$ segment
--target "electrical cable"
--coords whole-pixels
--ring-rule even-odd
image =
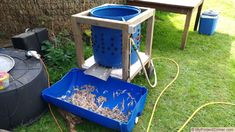
[[[235,103],[225,102],[210,102],[205,104],[204,104],[197,108],[193,113],[187,120],[180,128],[177,132],[181,132],[186,125],[187,125],[197,112],[201,110],[203,108],[209,105],[220,104],[230,105],[235,106]]]
[[[133,39],[131,37],[130,39],[130,44],[131,44],[133,48],[136,53],[141,65],[144,72],[144,73],[149,85],[153,88],[155,88],[157,85],[157,76],[155,68],[153,64],[153,62],[151,59],[151,65],[153,66],[154,74],[154,84],[151,83],[149,78],[145,67],[142,61],[138,52],[138,48],[137,48]]]
[[[60,131],[61,132],[63,132],[62,128],[59,123],[56,117],[53,112],[50,104],[48,103],[49,110],[52,116]],[[40,59],[40,60],[46,72],[48,81],[48,87],[50,87],[50,79],[49,74],[47,68],[47,67],[41,58]]]

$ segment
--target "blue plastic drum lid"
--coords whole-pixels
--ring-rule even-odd
[[[92,44],[93,48],[94,58],[96,62],[97,63],[106,67],[111,67],[118,68],[122,67],[122,31],[120,30],[96,26],[92,26],[91,28],[92,32]],[[92,16],[102,18],[116,20],[122,21],[126,21],[136,16],[141,13],[141,10],[138,8],[130,6],[114,5],[109,5],[107,6],[97,7],[92,10],[91,13]],[[139,48],[140,41],[139,36],[141,36],[141,27],[139,24],[136,28],[136,32],[132,34],[132,38],[133,37],[137,47]],[[131,52],[131,59],[130,57],[131,64],[135,63],[138,59],[137,55],[132,47]]]

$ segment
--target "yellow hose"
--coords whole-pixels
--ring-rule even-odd
[[[157,98],[154,105],[151,115],[150,119],[148,123],[147,132],[149,132],[151,124],[153,119],[154,113],[156,109],[158,103],[160,99],[163,94],[169,87],[170,86],[173,84],[178,77],[180,69],[178,64],[175,60],[168,58],[163,57],[159,57],[159,58],[169,60],[175,64],[177,68],[177,72],[173,80],[162,90],[160,94]],[[154,60],[158,58],[156,58],[151,59]]]
[[[150,128],[153,118],[157,105],[160,99],[163,94],[173,83],[178,77],[179,73],[179,66],[177,62],[173,60],[174,59],[159,57],[163,59],[169,60],[174,63],[177,67],[177,72],[173,80],[162,90],[160,94],[157,98],[154,105],[151,115],[150,119],[148,123],[147,130],[147,132],[149,132]],[[202,105],[193,112],[193,113],[187,120],[180,128],[177,132],[181,132],[186,125],[187,125],[197,112],[201,110],[203,108],[209,105],[218,104],[222,104],[235,106],[235,104],[230,102],[210,102]],[[158,58],[153,58],[153,60],[157,59]]]
[[[197,112],[201,110],[203,108],[209,105],[218,104],[232,105],[235,106],[235,104],[234,103],[226,102],[210,102],[202,105],[193,112],[193,113],[187,120],[180,128],[177,132],[181,132],[186,125],[187,125]]]

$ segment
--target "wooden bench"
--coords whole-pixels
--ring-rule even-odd
[[[126,4],[138,6],[142,6],[154,8],[157,10],[165,11],[170,12],[184,14],[186,15],[185,23],[184,27],[183,36],[182,34],[181,48],[183,49],[185,48],[187,39],[190,22],[192,14],[192,13],[195,9],[199,9],[198,10],[196,17],[194,28],[194,31],[196,31],[198,26],[198,23],[201,12],[202,7],[204,0],[129,0]]]

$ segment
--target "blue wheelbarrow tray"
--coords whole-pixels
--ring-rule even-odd
[[[75,68],[69,71],[62,79],[50,87],[51,88],[46,89],[42,92],[42,96],[44,100],[60,108],[70,112],[76,115],[89,120],[97,123],[106,127],[124,132],[132,131],[134,127],[136,117],[140,116],[143,110],[146,99],[147,93],[147,88],[139,86],[111,77],[109,77],[107,81],[104,81],[89,75],[85,75],[82,70]],[[83,86],[84,85],[90,85],[94,86],[97,90],[92,93],[96,95],[96,97],[101,96],[101,95],[107,98],[107,102],[104,103],[103,106],[112,109],[117,105],[119,107],[125,99],[123,113],[130,111],[131,113],[127,122],[122,122],[118,120],[110,118],[94,112],[90,110],[74,105],[70,102],[59,99],[59,97],[64,96],[70,96],[73,94],[74,88]],[[135,103],[131,106],[127,104],[131,102],[128,94],[122,94],[114,98],[113,95],[114,92],[118,91],[118,89],[130,94],[135,99]],[[103,94],[105,90],[107,93]]]

